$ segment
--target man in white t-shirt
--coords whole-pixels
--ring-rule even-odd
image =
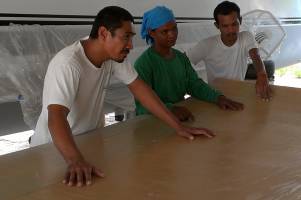
[[[168,110],[151,89],[141,80],[137,78],[137,73],[125,59],[131,48],[133,48],[132,42],[132,38],[135,34],[133,30],[133,16],[126,10],[116,6],[110,6],[101,10],[96,17],[89,37],[76,42],[60,51],[50,62],[45,78],[43,93],[43,106],[41,114],[37,123],[35,133],[32,137],[31,144],[33,146],[49,142],[53,139],[53,142],[64,158],[68,166],[64,181],[64,183],[70,186],[76,185],[81,186],[91,184],[93,174],[103,178],[103,172],[88,162],[86,161],[74,142],[73,135],[80,134],[97,128],[103,126],[103,103],[106,90],[111,75],[114,75],[126,84],[135,97],[149,110],[155,115],[176,130],[177,134],[192,140],[195,135],[204,135],[211,138],[215,135],[209,130],[204,128],[193,128],[182,125],[176,117]]]
[[[215,78],[223,78],[239,80],[244,80],[246,74],[248,57],[251,58],[255,67],[257,75],[256,88],[256,94],[265,100],[269,100],[271,97],[271,92],[264,65],[260,57],[255,39],[251,33],[246,31],[239,32],[239,27],[242,19],[240,15],[240,9],[234,2],[224,1],[217,6],[214,11],[215,25],[220,31],[221,34],[210,37],[201,41],[195,46],[187,51],[186,53],[192,63],[197,65],[201,60],[205,62],[207,74],[208,82],[210,85]]]

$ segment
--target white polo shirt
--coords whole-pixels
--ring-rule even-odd
[[[104,62],[100,68],[98,68],[92,64],[86,56],[80,41],[78,41],[60,51],[51,61],[48,67],[44,82],[43,97],[43,104],[42,111],[37,123],[35,132],[31,139],[31,145],[34,146],[41,144],[51,142],[51,136],[48,127],[48,105],[53,104],[58,104],[67,107],[70,111],[67,118],[73,134],[76,135],[104,126],[103,111],[104,98],[111,75],[115,75],[120,80],[127,85],[136,79],[138,75],[129,62],[118,63],[111,60]]]
[[[206,66],[207,75],[209,85],[216,78],[225,78],[239,80],[244,80],[247,69],[247,63],[249,55],[249,49],[257,48],[257,44],[253,35],[250,32],[244,31],[238,34],[238,38],[234,45],[229,47],[224,44],[221,39],[221,35],[216,35],[208,38],[201,41],[195,46],[187,51],[186,53],[192,63],[195,64],[199,63],[200,61],[204,61]]]

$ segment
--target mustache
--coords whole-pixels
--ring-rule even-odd
[[[129,49],[124,49],[120,52],[128,54],[130,51]]]
[[[236,33],[230,33],[227,35],[232,36],[236,36],[238,34]]]

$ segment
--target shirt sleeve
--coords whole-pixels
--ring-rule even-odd
[[[199,78],[197,74],[191,65],[191,64],[188,58],[185,55],[186,59],[185,66],[187,75],[187,79],[186,84],[187,93],[194,97],[198,99],[203,100],[208,102],[217,103],[218,97],[223,94],[222,93],[212,88],[200,78]]]
[[[192,64],[196,65],[201,61],[204,59],[205,59],[206,53],[207,50],[206,45],[204,40],[202,40],[199,42],[194,46],[186,51],[186,54]]]
[[[131,64],[126,60],[122,63],[118,63],[113,61],[112,66],[113,75],[125,84],[127,85],[133,82],[138,76],[137,72],[135,70]]]
[[[70,110],[73,103],[78,90],[79,80],[80,78],[79,71],[72,67],[68,65],[58,65],[54,64],[49,66],[45,79],[44,85],[43,96],[44,105],[45,103],[47,108],[49,104],[56,104],[61,105],[66,107]]]
[[[258,45],[253,34],[250,32],[246,31],[242,33],[244,33],[244,36],[245,42],[247,53],[252,49],[257,48],[258,48]]]
[[[153,74],[151,66],[144,60],[140,58],[137,59],[134,65],[134,67],[136,70],[138,74],[140,79],[144,81],[150,88],[153,88]],[[147,114],[151,114],[139,101],[135,99],[136,110],[136,114],[139,115]],[[163,102],[168,109],[170,109],[173,107],[173,103],[165,102]]]

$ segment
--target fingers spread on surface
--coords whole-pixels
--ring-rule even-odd
[[[83,186],[83,174],[82,169],[78,168],[76,170],[76,178],[77,184],[75,185],[79,187]]]
[[[83,162],[79,162],[70,164],[68,168],[64,178],[63,183],[69,186],[74,186],[81,187],[86,185],[87,186],[92,184],[92,180],[93,176],[104,178],[104,173],[99,169],[91,165],[85,161],[81,161]]]
[[[94,167],[92,169],[92,173],[97,176],[101,178],[104,178],[105,176],[105,175],[101,170]]]

